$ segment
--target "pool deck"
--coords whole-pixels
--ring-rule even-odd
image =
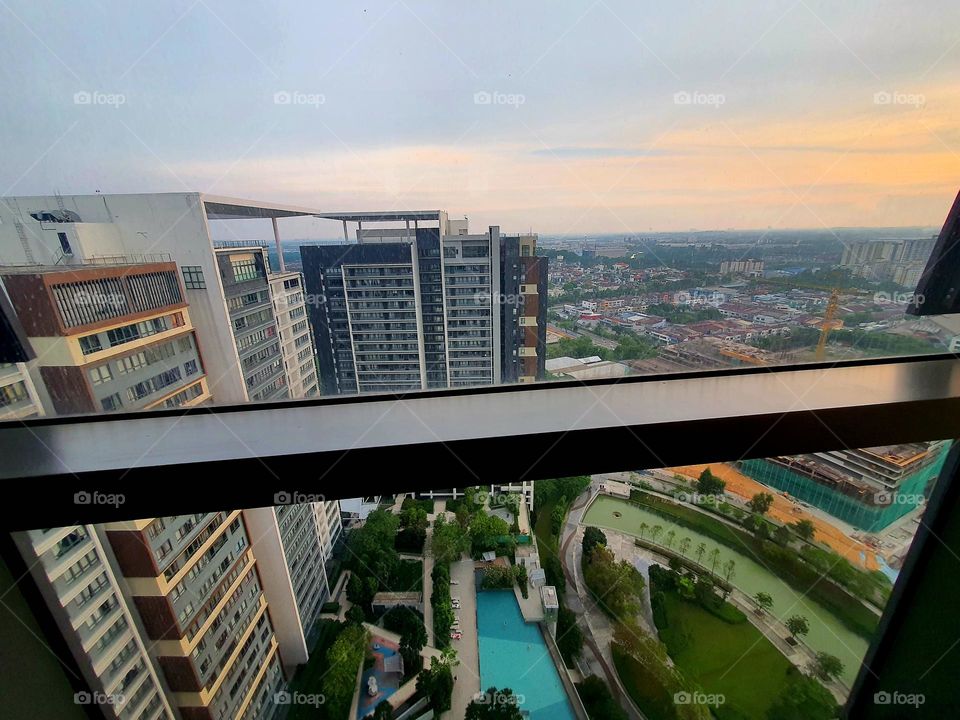
[[[474,562],[469,559],[451,563],[451,580],[457,580],[460,584],[451,586],[451,595],[460,598],[462,608],[454,613],[459,616],[463,636],[461,640],[452,640],[451,644],[457,653],[459,664],[454,669],[455,680],[452,698],[451,710],[443,714],[443,718],[459,719],[465,716],[467,706],[480,691],[480,676]]]

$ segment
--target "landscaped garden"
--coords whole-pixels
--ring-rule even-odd
[[[688,578],[654,565],[650,572],[654,617],[660,638],[680,672],[706,694],[722,695],[725,701],[712,710],[717,718],[768,718],[780,720],[784,700],[801,693],[820,700],[806,708],[810,720],[833,717],[835,703],[827,690],[795,668],[745,616],[709,589],[700,592]],[[684,581],[691,582],[686,590]]]

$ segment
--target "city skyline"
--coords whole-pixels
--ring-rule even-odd
[[[949,31],[960,10],[946,2],[917,14],[888,3],[872,9],[869,24],[854,9],[813,2],[740,3],[737,11],[705,8],[697,17],[678,9],[601,2],[564,6],[534,4],[488,12],[477,7],[452,14],[436,3],[374,3],[368,8],[237,8],[212,1],[116,11],[69,7],[48,15],[42,4],[5,4],[2,35],[10,60],[0,82],[8,98],[4,133],[11,160],[0,173],[3,195],[178,191],[188,188],[241,197],[258,196],[336,210],[445,207],[455,216],[467,210],[476,228],[498,223],[504,231],[567,234],[762,228],[937,225],[952,196],[960,155],[960,134],[955,122],[960,96],[955,80],[960,53]],[[84,39],[106,26],[119,28],[113,42],[91,47]]]

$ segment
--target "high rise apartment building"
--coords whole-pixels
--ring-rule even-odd
[[[310,306],[324,393],[391,392],[515,382],[529,382],[543,376],[545,357],[547,259],[536,256],[536,236],[504,236],[496,226],[481,234],[470,234],[465,220],[449,220],[445,213],[397,213],[341,217],[358,222],[357,243],[332,246],[302,246],[301,251],[307,293],[326,301]],[[363,229],[362,222],[404,222],[402,227]],[[421,223],[436,223],[436,227],[421,227]]]
[[[147,651],[148,643],[138,628],[135,610],[122,590],[119,577],[108,559],[110,549],[104,546],[104,539],[94,526],[79,525],[67,527],[42,529],[14,534],[14,538],[50,610],[56,625],[66,641],[91,692],[85,697],[76,697],[78,702],[96,704],[106,716],[127,720],[171,720],[175,717],[167,691]]]
[[[60,414],[173,407],[198,404],[210,398],[203,358],[175,264],[168,261],[132,263],[115,258],[113,263],[72,267],[26,266],[0,268],[0,277],[37,358],[26,364],[31,371],[47,410]]]
[[[42,403],[27,369],[26,363],[0,363],[0,420],[17,420],[44,415]]]
[[[182,280],[182,305],[188,309],[200,343],[210,397],[219,404],[297,397],[298,387],[306,396],[312,387],[305,360],[312,339],[296,321],[286,325],[290,312],[300,312],[292,306],[282,318],[275,315],[275,306],[289,297],[274,298],[271,291],[284,285],[272,282],[264,248],[256,242],[214,242],[211,226],[219,220],[236,219],[258,220],[310,213],[248,201],[236,201],[194,193],[51,196],[7,198],[0,205],[0,265],[39,268],[52,266],[66,273],[96,273],[113,266],[153,263],[160,259],[171,264]],[[284,330],[289,328],[298,357],[305,356],[298,364],[284,363],[286,349],[279,343]]]
[[[301,272],[284,272],[270,273],[269,279],[282,357],[286,373],[289,392],[291,398],[308,397],[319,394],[319,387],[312,334],[309,324],[303,278]]]
[[[121,720],[152,720],[179,717],[185,720],[255,719],[272,717],[274,693],[281,689],[295,666],[307,661],[320,609],[330,596],[325,564],[341,531],[339,505],[335,502],[310,502],[244,511],[227,511],[30,531],[14,538],[57,624],[102,709]]]

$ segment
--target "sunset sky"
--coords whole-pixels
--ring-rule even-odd
[[[918,3],[862,1],[620,2],[459,2],[281,3],[206,0],[144,3],[0,1],[0,138],[4,151],[0,187],[4,195],[193,190],[307,205],[330,211],[439,208],[470,217],[471,225],[572,235],[696,229],[940,225],[960,184],[960,2],[939,0]],[[303,222],[302,234],[330,235],[336,229]]]

